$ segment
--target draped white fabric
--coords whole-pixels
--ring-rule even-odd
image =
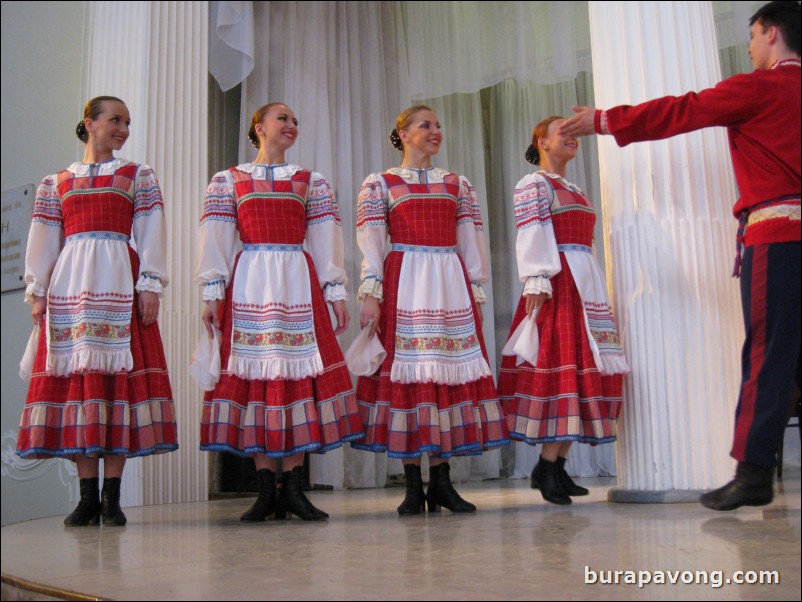
[[[568,115],[573,104],[593,104],[589,26],[586,2],[253,2],[255,68],[243,84],[240,162],[253,159],[255,151],[245,137],[254,109],[270,101],[288,102],[300,120],[300,137],[287,159],[324,174],[335,186],[346,236],[346,266],[350,281],[352,328],[339,340],[345,349],[358,332],[359,304],[355,301],[361,257],[353,234],[358,186],[367,175],[400,164],[400,155],[387,140],[397,114],[407,106],[421,101],[433,108],[444,126],[445,142],[433,164],[465,175],[476,188],[489,241],[492,271],[485,314],[484,332],[494,373],[520,291],[514,252],[516,232],[512,203],[514,184],[534,168],[523,159],[535,123],[553,114]],[[313,482],[352,487],[384,486],[386,475],[402,473],[401,461],[350,449],[313,458]],[[454,479],[526,476],[536,461],[540,448],[518,444],[477,457],[452,461]],[[600,211],[598,154],[595,137],[583,140],[578,158],[569,165],[567,178],[582,187]],[[583,476],[616,474],[614,445],[575,446],[569,456],[568,471]],[[732,52],[736,71],[745,69],[738,53],[744,53],[744,3],[714,2],[720,32],[728,46],[742,45]],[[598,260],[604,266],[600,213],[596,233]]]
[[[409,85],[412,98],[434,98],[458,92],[473,93],[507,79],[548,84],[573,79],[579,71],[590,71],[590,41],[586,7],[580,2],[409,2],[404,4],[407,21],[406,37],[410,68]]]
[[[223,91],[227,91],[242,82],[252,72],[254,65],[254,45],[253,6],[251,1],[232,1],[228,2],[211,2],[209,8],[209,17],[213,27],[209,37],[209,70],[218,82]]]

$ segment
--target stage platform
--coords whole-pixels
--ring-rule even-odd
[[[592,493],[566,508],[548,504],[523,480],[503,480],[458,485],[461,494],[480,508],[475,515],[436,514],[399,518],[395,509],[404,495],[401,488],[309,493],[310,499],[332,516],[328,522],[276,521],[241,525],[239,516],[253,501],[247,498],[199,503],[127,508],[127,527],[65,528],[61,516],[2,527],[3,599],[94,599],[149,600],[545,600],[580,599],[609,600],[800,600],[800,472],[786,472],[773,505],[719,514],[697,504],[618,504],[606,502],[613,479],[579,479]],[[759,579],[759,571],[775,572],[780,584],[736,584],[735,579]],[[653,582],[642,586],[627,581],[647,579]]]

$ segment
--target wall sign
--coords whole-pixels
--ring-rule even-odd
[[[2,210],[0,228],[0,237],[2,249],[0,265],[0,273],[2,277],[2,292],[12,291],[26,287],[24,280],[26,247],[32,217],[35,187],[32,183],[14,189],[2,192]]]

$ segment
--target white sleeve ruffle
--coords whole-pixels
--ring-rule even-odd
[[[330,303],[339,300],[348,300],[347,289],[348,280],[344,265],[344,247],[342,227],[336,197],[330,184],[321,174],[314,172],[311,175],[309,191],[307,195],[306,214],[307,219],[306,238],[307,249],[312,258],[320,285],[323,289],[326,301]]]
[[[29,235],[26,248],[24,281],[26,285],[25,301],[32,304],[35,297],[45,297],[50,284],[51,275],[64,243],[63,219],[55,175],[44,178],[37,190]]]
[[[388,193],[381,174],[370,174],[363,183],[358,196],[357,205],[357,243],[363,254],[361,274],[361,283],[358,293],[358,300],[363,300],[367,296],[372,296],[383,301],[383,288],[382,284],[387,234]]]
[[[238,249],[237,210],[234,194],[233,178],[228,170],[216,174],[208,186],[199,231],[199,254],[195,280],[196,285],[203,286],[203,297],[204,301],[224,299],[226,287],[230,280]]]
[[[152,169],[146,165],[140,165],[137,171],[132,232],[136,245],[140,263],[139,277],[135,287],[138,292],[149,291],[160,295],[169,282],[167,274],[167,231],[162,196],[158,181]]]
[[[553,198],[553,191],[547,180],[539,174],[529,174],[519,181],[514,194],[514,208],[517,228],[516,255],[520,281],[526,285],[522,294],[533,294],[546,293],[551,297],[552,289],[549,279],[561,271],[561,266],[558,248],[552,224],[551,205]]]
[[[489,281],[489,264],[485,237],[479,202],[475,189],[465,177],[460,176],[457,215],[457,250],[464,263],[468,277],[473,286],[474,296],[478,304],[486,303],[487,299],[480,286]]]

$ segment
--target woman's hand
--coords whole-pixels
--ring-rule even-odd
[[[379,322],[381,311],[379,301],[377,298],[370,296],[366,296],[363,301],[363,305],[360,316],[360,328],[364,329],[369,323],[372,323],[369,335],[371,337],[376,333],[380,333]]]
[[[350,315],[344,300],[333,301],[332,308],[337,320],[337,327],[334,333],[336,337],[346,331],[350,323]]]
[[[210,338],[214,339],[214,332],[213,325],[220,329],[221,327],[218,316],[221,300],[207,300],[205,303],[201,318],[206,328]]]
[[[34,325],[42,325],[47,306],[47,298],[45,297],[34,296],[31,313],[32,319]]]
[[[542,305],[548,298],[548,293],[539,293],[537,294],[533,294],[525,295],[526,299],[526,311],[528,316],[531,317],[537,312]]]
[[[143,327],[147,327],[157,321],[160,302],[159,294],[149,291],[143,291],[138,293],[138,310],[140,321]]]

